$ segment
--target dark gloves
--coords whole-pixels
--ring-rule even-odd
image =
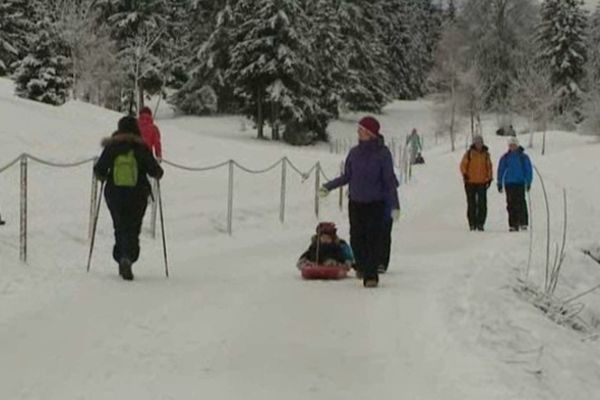
[[[499,185],[498,187],[498,191],[499,193],[503,193],[503,187]]]
[[[463,179],[464,183],[468,183],[469,177],[467,174],[463,174]]]
[[[492,181],[487,181],[489,182],[486,182],[485,186],[486,190],[490,188]]]
[[[529,192],[531,188],[531,185],[529,184],[525,186],[527,187],[526,188],[527,192]]]

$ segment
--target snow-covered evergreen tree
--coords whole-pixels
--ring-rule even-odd
[[[541,13],[542,20],[538,31],[538,43],[540,47],[540,59],[550,65],[552,83],[557,93],[557,113],[562,114],[572,109],[576,109],[582,97],[582,91],[581,84],[584,77],[587,55],[585,34],[587,26],[587,15],[583,8],[583,0],[545,0],[542,6]]]
[[[272,127],[272,137],[279,140],[279,125],[284,124],[284,137],[288,142],[301,143],[310,136],[306,122],[310,120],[315,107],[314,72],[309,60],[310,54],[308,42],[302,35],[304,31],[301,24],[305,23],[303,11],[296,0],[240,0],[234,9],[234,19],[237,25],[234,36],[236,44],[231,51],[231,64],[226,77],[235,84],[235,94],[244,101],[243,112],[257,122],[259,139],[264,136],[263,129],[264,121],[268,119]]]
[[[304,5],[309,23],[308,25],[311,51],[312,56],[310,60],[315,70],[317,92],[314,99],[317,104],[310,126],[315,132],[319,140],[327,140],[327,127],[330,121],[339,117],[342,98],[348,80],[348,59],[345,51],[346,42],[342,34],[342,28],[338,13],[338,6],[329,0],[306,0]]]
[[[590,19],[589,28],[587,36],[587,43],[586,47],[588,52],[588,58],[586,71],[588,86],[596,90],[600,90],[600,46],[598,45],[600,42],[600,5],[599,3]]]
[[[525,58],[531,54],[530,45],[538,15],[536,5],[530,0],[467,0],[463,6],[463,10],[457,23],[464,30],[469,49],[467,57],[472,64],[481,80],[486,108],[496,108],[504,112],[509,106],[508,96],[517,71]]]
[[[198,95],[199,90],[205,92],[209,89],[216,95],[217,101],[216,110],[220,112],[237,112],[237,100],[233,93],[232,81],[225,76],[231,65],[231,53],[235,44],[233,36],[235,26],[233,16],[233,11],[229,3],[216,15],[217,23],[211,35],[201,46],[193,58],[193,67],[190,73],[190,77],[184,85],[173,97],[174,104],[185,113],[197,114],[199,110],[209,111],[213,109],[206,107],[203,100],[207,97]]]
[[[380,112],[383,107],[393,96],[393,87],[387,63],[386,45],[382,42],[382,28],[378,23],[378,17],[383,14],[381,6],[378,2],[371,3],[359,0],[342,0],[339,8],[342,34],[346,41],[346,48],[345,53],[349,61],[348,83],[343,96],[345,103],[349,110],[354,111]]]
[[[13,71],[15,66],[14,63],[20,60],[24,55],[28,47],[29,41],[34,30],[35,16],[33,2],[29,0],[2,0],[0,3],[0,76]]]
[[[72,72],[67,47],[61,39],[51,28],[51,23],[47,20],[42,20],[35,25],[36,33],[25,58],[20,61],[14,76],[17,95],[26,98],[54,105],[59,105],[64,103],[68,97],[72,81]]]

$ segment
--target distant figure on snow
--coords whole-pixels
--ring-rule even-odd
[[[140,132],[144,142],[148,147],[153,155],[160,161],[162,158],[162,153],[161,134],[152,117],[152,112],[149,107],[144,107],[139,111],[138,123]]]
[[[136,119],[130,115],[121,119],[118,124],[118,130],[109,138],[103,139],[104,150],[94,167],[94,171],[99,180],[106,181],[104,194],[113,222],[115,241],[113,249],[113,259],[119,264],[119,274],[126,280],[133,280],[132,266],[138,259],[140,251],[139,239],[142,223],[151,189],[147,174],[159,180],[164,172],[142,139]]]
[[[407,136],[406,140],[406,144],[408,151],[411,166],[412,165],[416,164],[417,160],[421,154],[422,150],[422,142],[416,128],[413,128],[411,134]]]
[[[497,175],[499,192],[506,191],[507,205],[507,209],[509,216],[509,229],[511,232],[528,229],[529,220],[526,198],[526,192],[530,190],[533,178],[533,168],[529,156],[524,152],[524,148],[519,145],[519,141],[516,137],[512,137],[508,140],[509,150],[500,158]]]
[[[493,169],[488,147],[484,145],[484,141],[482,136],[478,135],[473,138],[473,144],[463,157],[460,167],[465,187],[468,207],[467,214],[469,226],[471,231],[483,231],[487,216],[487,192],[493,179]]]

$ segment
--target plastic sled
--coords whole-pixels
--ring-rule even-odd
[[[336,280],[343,279],[347,277],[349,271],[349,267],[341,264],[337,265],[324,265],[313,263],[305,263],[300,268],[302,277],[303,279],[312,280]]]

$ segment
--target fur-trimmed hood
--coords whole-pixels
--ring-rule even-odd
[[[123,143],[138,144],[144,144],[143,139],[139,135],[128,133],[122,133],[117,131],[110,137],[106,137],[102,139],[101,144],[102,147],[106,147],[113,144]]]

